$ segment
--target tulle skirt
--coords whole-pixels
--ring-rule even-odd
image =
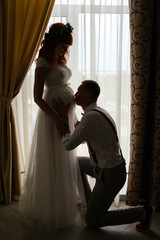
[[[19,207],[30,220],[31,218],[38,227],[51,231],[58,229],[68,228],[72,226],[78,226],[83,223],[81,215],[77,207],[77,200],[81,200],[83,206],[85,209],[85,200],[79,168],[75,150],[66,152],[63,147],[61,138],[58,133],[53,120],[40,110],[38,114],[33,136],[28,165],[24,178],[23,188],[21,194]],[[70,115],[71,124],[73,125],[74,120],[74,106],[71,106]]]

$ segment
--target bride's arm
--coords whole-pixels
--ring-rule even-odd
[[[57,114],[57,112],[50,108],[50,106],[46,103],[42,97],[43,97],[44,84],[46,76],[48,72],[48,69],[46,68],[36,68],[35,73],[34,91],[34,100],[37,105],[49,116],[56,122],[56,125],[59,132],[60,129],[58,128],[62,128],[63,119]]]

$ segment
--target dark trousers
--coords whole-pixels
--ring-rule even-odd
[[[86,224],[90,227],[96,228],[111,225],[117,225],[131,223],[143,220],[144,216],[144,212],[143,207],[137,207],[133,208],[121,209],[110,211],[108,211],[116,196],[123,187],[126,180],[126,173],[125,162],[116,167],[111,168],[107,168],[103,170],[99,170],[95,176],[94,167],[89,157],[79,157],[79,163],[83,184],[86,200],[88,206],[86,214]],[[96,178],[96,182],[92,192],[87,178],[87,175],[91,176]]]

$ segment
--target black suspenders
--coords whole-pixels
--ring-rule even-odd
[[[104,118],[108,121],[114,132],[116,136],[117,142],[119,142],[117,132],[114,125],[110,119],[101,111],[98,109],[93,109],[90,111],[95,111],[100,113],[100,114],[104,116]],[[88,140],[87,142],[90,152],[91,156],[92,154],[93,160],[94,160],[97,165],[98,163],[98,162],[96,158],[95,152],[93,151],[92,147],[89,142]],[[121,147],[120,149],[120,153],[122,157],[122,159],[124,159],[122,154]]]

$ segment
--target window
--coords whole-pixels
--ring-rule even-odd
[[[52,23],[57,22],[70,22],[74,29],[73,34],[74,40],[73,45],[70,49],[70,56],[68,64],[72,71],[72,77],[70,81],[71,86],[75,92],[77,88],[84,79],[92,79],[97,81],[101,88],[101,94],[98,101],[98,105],[102,106],[111,114],[115,121],[117,126],[121,147],[128,166],[129,159],[130,125],[130,67],[129,56],[130,52],[129,27],[129,15],[128,0],[72,0],[56,0],[48,25],[47,30]],[[18,98],[22,98],[23,107],[19,107],[26,110],[22,112],[25,132],[20,134],[24,162],[22,167],[25,168],[25,159],[27,159],[29,144],[31,140],[35,118],[38,109],[33,100],[33,88],[35,64],[35,61],[27,75],[21,91]],[[78,148],[78,155],[88,155],[88,149],[83,145]],[[82,110],[82,109],[77,106],[77,114],[80,119]],[[26,150],[26,135],[27,137],[28,145]],[[125,194],[125,186],[121,192]]]

